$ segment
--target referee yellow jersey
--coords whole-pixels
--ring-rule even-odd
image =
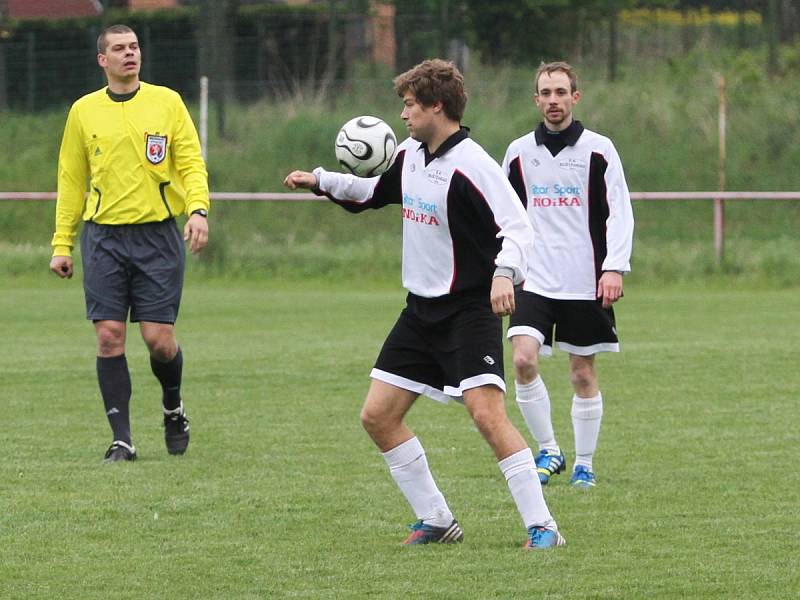
[[[179,94],[168,88],[142,82],[134,94],[110,95],[105,88],[82,97],[73,104],[68,115],[59,155],[56,227],[52,242],[54,256],[70,256],[80,219],[108,225],[119,225],[155,222],[209,207],[207,173],[195,127]]]

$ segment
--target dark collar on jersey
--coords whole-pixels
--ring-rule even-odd
[[[434,159],[442,156],[460,142],[469,137],[469,128],[462,125],[459,130],[447,138],[437,149],[434,153],[430,153],[426,143],[422,143],[420,147],[424,150],[426,166]]]
[[[535,131],[535,138],[537,145],[545,145],[554,157],[567,145],[574,146],[577,142],[584,130],[584,128],[580,121],[574,120],[567,128],[561,131],[552,131],[546,128],[543,122],[539,124]]]
[[[139,91],[141,87],[137,87],[134,91],[127,93],[123,94],[119,94],[114,92],[109,89],[111,88],[106,88],[106,92],[108,96],[112,101],[117,102],[125,102],[131,100]]]

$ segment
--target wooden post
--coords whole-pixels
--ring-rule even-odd
[[[27,37],[26,59],[27,81],[27,90],[26,107],[28,111],[33,112],[35,108],[36,102],[36,55],[35,51],[36,47],[36,35],[34,31],[30,31]]]
[[[608,72],[608,77],[609,81],[615,81],[617,74],[618,48],[618,33],[617,29],[618,9],[616,0],[609,0],[607,4],[609,27]]]
[[[257,81],[261,83],[257,93],[259,98],[263,96],[267,91],[272,91],[272,83],[268,81],[268,77],[265,58],[266,47],[267,29],[265,25],[264,18],[259,17],[256,22],[256,32],[257,38],[256,42],[255,73]]]
[[[93,25],[88,28],[88,38],[87,42],[88,46],[86,65],[87,80],[86,89],[96,89],[102,87],[107,84],[103,70],[99,68],[97,61],[98,50],[97,49],[97,41],[100,31],[99,27]]]
[[[768,60],[767,69],[770,76],[773,77],[777,75],[778,65],[778,60],[777,55],[779,42],[778,37],[778,24],[779,14],[778,0],[768,0],[767,5],[767,24],[768,46]]]
[[[0,112],[4,111],[8,109],[7,79],[6,60],[6,47],[4,37],[4,31],[2,28],[2,22],[0,19]]]
[[[724,192],[726,187],[726,81],[724,75],[718,74],[717,81],[719,94],[718,117],[719,155],[718,191]],[[724,200],[720,198],[714,198],[714,243],[716,264],[721,265],[724,255],[724,232],[725,228],[724,209]]]
[[[5,40],[10,36],[10,32],[6,29],[7,25],[8,10],[7,5],[7,0],[0,0],[0,112],[8,109],[7,77],[6,62],[6,47]]]
[[[142,32],[143,36],[142,43],[144,56],[142,57],[141,66],[144,81],[153,83],[152,72],[152,65],[155,60],[155,55],[151,43],[151,32],[149,24],[145,23]]]
[[[201,151],[203,159],[207,162],[208,150],[208,77],[204,75],[200,77],[200,105],[199,128],[199,136],[201,144]]]
[[[449,42],[449,5],[448,0],[441,0],[440,4],[439,27],[439,43],[440,41],[439,55],[443,60],[448,60]]]

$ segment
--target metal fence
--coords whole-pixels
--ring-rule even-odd
[[[322,77],[345,80],[359,64],[380,62],[399,72],[430,56],[446,56],[464,68],[472,56],[492,61],[534,64],[560,56],[578,65],[605,65],[611,53],[610,24],[601,12],[590,19],[577,0],[573,6],[555,5],[533,20],[502,20],[496,28],[474,22],[474,15],[457,8],[469,3],[439,2],[450,10],[432,13],[421,6],[431,3],[409,0],[394,5],[397,11],[384,15],[351,12],[330,14],[322,7],[296,7],[274,12],[240,10],[226,25],[224,36],[214,38],[202,12],[192,7],[162,14],[136,13],[120,16],[138,32],[143,52],[142,78],[177,90],[189,101],[197,97],[199,76],[208,74],[213,82],[224,82],[225,93],[237,100],[250,100],[283,93],[299,82],[312,82]],[[99,19],[67,21],[24,21],[10,25],[0,20],[0,107],[33,111],[70,102],[105,83],[96,63],[96,39],[103,24]],[[645,60],[661,60],[685,54],[699,47],[713,51],[722,47],[755,47],[767,40],[767,29],[756,11],[739,25],[709,18],[703,20],[687,16],[677,20],[654,11],[638,17],[633,10],[621,13],[614,49],[620,62],[632,64]]]

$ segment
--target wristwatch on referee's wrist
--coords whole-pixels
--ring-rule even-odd
[[[623,271],[611,269],[603,271],[606,272],[613,272],[622,275],[626,274],[625,273],[624,271]]]
[[[206,218],[208,217],[208,212],[206,209],[200,208],[191,212],[191,216],[196,214]]]

